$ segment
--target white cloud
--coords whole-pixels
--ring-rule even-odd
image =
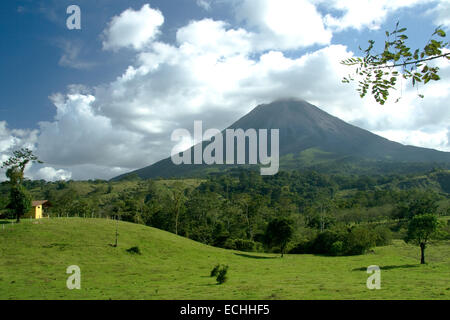
[[[82,49],[81,45],[66,40],[58,41],[57,46],[62,49],[63,53],[58,63],[61,66],[76,69],[88,69],[94,66],[94,63],[89,62],[81,60],[79,56],[80,56]]]
[[[450,151],[449,140],[448,136],[450,132],[447,128],[440,128],[435,131],[430,132],[426,132],[418,130],[393,130],[375,131],[374,133],[378,134],[388,139],[396,141],[406,145],[419,145],[426,148],[438,148],[442,150]]]
[[[103,48],[106,50],[116,50],[121,48],[130,47],[139,50],[145,47],[150,41],[155,39],[160,32],[159,28],[161,27],[164,22],[163,14],[158,10],[153,9],[146,3],[138,12],[130,8],[124,11],[118,16],[113,17],[108,26],[104,31],[103,36],[105,39],[103,42]]]
[[[14,150],[22,148],[28,148],[33,150],[37,138],[38,130],[19,130],[15,129],[9,130],[6,121],[0,121],[0,161],[2,162],[7,160]]]
[[[57,170],[51,167],[46,167],[39,169],[33,176],[33,178],[38,180],[42,179],[48,181],[53,181],[70,180],[72,175],[72,173],[68,171],[61,169]]]
[[[448,28],[450,27],[450,0],[441,0],[436,7],[427,11],[427,14],[435,16],[434,23],[439,26],[444,26]]]
[[[196,4],[200,7],[207,11],[209,11],[211,9],[211,5],[210,1],[206,0],[196,0]]]
[[[349,28],[353,28],[359,30],[363,28],[379,29],[380,24],[384,22],[389,13],[392,13],[403,8],[412,7],[416,5],[434,1],[434,0],[360,0],[356,1],[352,0],[318,0],[316,2],[340,12],[340,15],[336,17],[334,14],[327,14],[325,17],[325,22],[326,26],[331,28],[335,31],[340,31]]]
[[[407,89],[404,83],[402,100],[396,104],[391,102],[380,108],[370,97],[361,101],[353,86],[342,84],[340,79],[349,72],[339,62],[353,55],[344,45],[330,45],[297,57],[289,56],[282,50],[303,47],[317,43],[328,44],[332,33],[325,28],[317,10],[305,1],[294,2],[283,0],[284,6],[277,7],[274,1],[264,0],[259,7],[254,0],[240,1],[241,16],[247,23],[245,28],[235,28],[226,22],[207,19],[191,22],[177,31],[174,45],[156,41],[157,26],[150,37],[127,38],[126,26],[119,31],[131,13],[139,15],[152,9],[145,6],[137,12],[130,9],[113,19],[106,34],[116,34],[106,46],[109,50],[129,46],[138,49],[136,62],[130,66],[114,81],[91,88],[72,86],[67,93],[51,96],[57,112],[53,121],[40,123],[40,134],[36,142],[38,154],[50,169],[41,168],[41,174],[58,177],[71,173],[74,179],[107,178],[151,164],[170,155],[170,151],[176,143],[170,140],[172,131],[178,128],[192,129],[194,120],[203,120],[205,128],[223,129],[247,113],[256,105],[287,97],[302,98],[345,120],[397,141],[447,150],[450,118],[447,102],[450,98],[450,68],[441,65],[442,80],[421,90],[426,96],[425,100],[418,99],[416,89]],[[146,23],[137,23],[132,25],[138,35],[147,30]],[[0,144],[10,145],[11,133],[2,138],[0,133]],[[347,27],[371,23],[363,19]],[[342,26],[346,25],[344,17]]]
[[[316,44],[329,44],[333,34],[325,28],[321,14],[317,10],[315,6],[306,0],[243,0],[238,2],[236,9],[237,17],[240,21],[245,21],[249,28],[253,28],[256,30],[257,38],[255,42],[260,50],[275,49],[285,50],[296,49],[310,46]]]
[[[4,121],[0,121],[0,165],[10,157],[13,153],[13,151],[23,148],[28,148],[34,150],[37,139],[38,131],[36,130],[24,130],[8,129],[7,123]],[[0,181],[6,180],[5,172],[7,171],[4,169],[0,169]]]
[[[177,42],[188,50],[196,51],[198,53],[207,53],[225,57],[237,54],[248,54],[252,49],[252,41],[254,41],[254,35],[241,28],[239,29],[227,29],[228,25],[222,21],[215,21],[211,19],[206,19],[198,21],[193,21],[186,26],[178,30],[177,35]]]
[[[111,119],[97,113],[92,105],[95,100],[95,96],[83,94],[70,94],[65,97],[60,95],[53,96],[52,99],[57,109],[57,113],[53,122],[40,122],[40,133],[37,143],[39,155],[44,162],[60,166],[94,164],[101,164],[109,167],[113,167],[122,165],[129,168],[134,167],[142,163],[136,156],[138,151],[142,157],[151,152],[149,143],[145,141],[142,134],[117,127],[113,127]]]

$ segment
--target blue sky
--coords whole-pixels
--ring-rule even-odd
[[[392,29],[397,21],[409,29],[411,47],[422,47],[437,25],[449,26],[450,1],[416,1],[278,0],[155,0],[151,1],[99,0],[70,1],[60,0],[7,0],[0,3],[0,36],[2,56],[0,60],[0,160],[6,159],[13,149],[23,146],[32,147],[47,164],[31,168],[27,175],[34,178],[57,179],[109,178],[123,172],[147,165],[170,155],[170,132],[179,127],[188,127],[196,118],[220,130],[260,103],[285,96],[297,96],[316,104],[336,116],[401,143],[430,147],[449,151],[450,115],[442,106],[449,95],[448,65],[441,65],[443,79],[440,85],[429,89],[423,88],[427,99],[417,101],[415,89],[405,88],[402,104],[389,104],[382,108],[368,99],[360,100],[351,86],[343,87],[339,80],[343,74],[338,62],[343,58],[358,54],[358,45],[365,46],[369,39],[384,41],[384,30]],[[67,6],[77,4],[81,10],[81,30],[67,30]]]

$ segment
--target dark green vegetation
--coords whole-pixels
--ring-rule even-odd
[[[280,139],[280,167],[281,171],[294,170],[314,170],[322,173],[371,175],[376,174],[405,174],[425,172],[434,168],[450,169],[450,153],[404,145],[385,139],[370,132],[349,124],[304,101],[292,100],[280,100],[270,104],[258,106],[248,114],[229,127],[229,129],[279,129]],[[129,176],[137,175],[144,179],[160,177],[164,178],[181,177],[204,177],[211,173],[223,172],[230,169],[231,165],[174,165],[171,159],[167,158],[150,166],[113,179],[119,180]],[[208,142],[203,142],[203,149],[207,147]],[[191,152],[193,160],[193,147],[187,152]],[[226,155],[226,147],[223,154]]]
[[[27,190],[21,185],[12,185],[10,191],[8,208],[15,213],[17,223],[20,222],[20,217],[27,213],[31,210],[32,206],[31,207],[32,201],[31,196]]]
[[[25,185],[34,198],[48,200],[54,205],[46,211],[52,217],[118,217],[123,221],[143,224],[174,233],[208,245],[241,251],[307,253],[335,255],[353,255],[366,253],[374,247],[390,244],[391,239],[404,239],[407,234],[409,221],[415,216],[429,213],[442,217],[450,215],[450,204],[448,191],[450,171],[437,170],[419,175],[377,175],[369,176],[320,174],[316,172],[282,172],[274,176],[261,177],[257,171],[233,170],[225,174],[214,175],[202,180],[130,180],[118,182],[97,181],[81,182],[64,182],[26,181]],[[293,235],[285,239],[279,237],[288,233],[282,228],[267,228],[278,219],[287,219]],[[5,208],[9,191],[9,183],[3,183],[0,188],[3,217],[8,217],[9,210]],[[445,232],[439,235],[440,240],[448,237],[448,226],[440,226]],[[118,241],[120,245],[122,236],[119,231]]]
[[[423,214],[414,216],[410,221],[408,227],[408,233],[404,241],[414,243],[420,246],[421,252],[421,264],[425,264],[425,250],[427,245],[429,241],[436,232],[438,228],[438,221],[435,215],[431,214]]]
[[[119,222],[120,241],[117,248],[113,247],[116,227],[115,221],[103,219],[65,218],[53,218],[34,223],[26,220],[0,231],[0,299],[208,299],[411,299],[450,299],[450,244],[444,241],[431,246],[427,250],[427,265],[420,265],[418,248],[395,239],[392,245],[376,248],[370,253],[362,256],[332,257],[317,255],[286,255],[283,259],[273,254],[247,253],[210,247],[170,233],[136,224]],[[381,269],[381,290],[368,290],[366,286],[368,275],[366,271],[369,265],[378,265]],[[65,284],[69,276],[65,270],[72,265],[80,266],[81,273],[81,290],[68,290]],[[219,263],[230,266],[227,273],[228,281],[221,285],[210,274],[212,267]],[[138,245],[142,255],[130,254],[125,250]]]
[[[12,210],[15,214],[17,222],[20,222],[20,217],[29,212],[31,208],[31,197],[28,192],[23,186],[24,178],[24,173],[27,163],[43,163],[28,149],[24,148],[19,150],[14,151],[12,156],[8,160],[3,162],[1,168],[6,168],[6,177],[9,179],[10,193],[8,204],[8,208]]]
[[[224,265],[218,264],[212,270],[210,276],[212,277],[216,277],[216,280],[218,284],[222,284],[226,282],[228,279],[227,274],[229,266],[228,265]]]
[[[281,252],[281,257],[283,257],[287,246],[292,237],[293,233],[292,223],[289,219],[285,218],[275,218],[269,222],[264,236],[265,243],[270,247],[275,246],[279,247]]]

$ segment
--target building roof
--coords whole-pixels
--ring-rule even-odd
[[[37,201],[32,201],[32,206],[34,207],[42,205],[49,205],[51,204],[47,201],[49,200],[39,200]]]

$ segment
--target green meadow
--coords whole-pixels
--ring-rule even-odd
[[[283,259],[278,255],[241,252],[211,247],[164,231],[141,225],[103,219],[56,218],[37,221],[24,221],[13,225],[4,220],[0,226],[0,299],[194,299],[386,299],[450,299],[450,242],[439,242],[427,248],[427,265],[419,265],[419,248],[405,244],[399,240],[387,247],[377,247],[365,256],[331,257],[315,255],[286,255]],[[75,264],[81,268],[81,290],[69,290],[66,286],[66,268]],[[381,290],[368,290],[365,284],[369,275],[366,270],[369,265],[378,265],[381,269]],[[209,276],[211,269],[218,263],[229,265],[228,281],[220,286]],[[138,245],[141,254],[132,254],[125,250]],[[119,234],[117,247],[113,246],[117,224]]]

